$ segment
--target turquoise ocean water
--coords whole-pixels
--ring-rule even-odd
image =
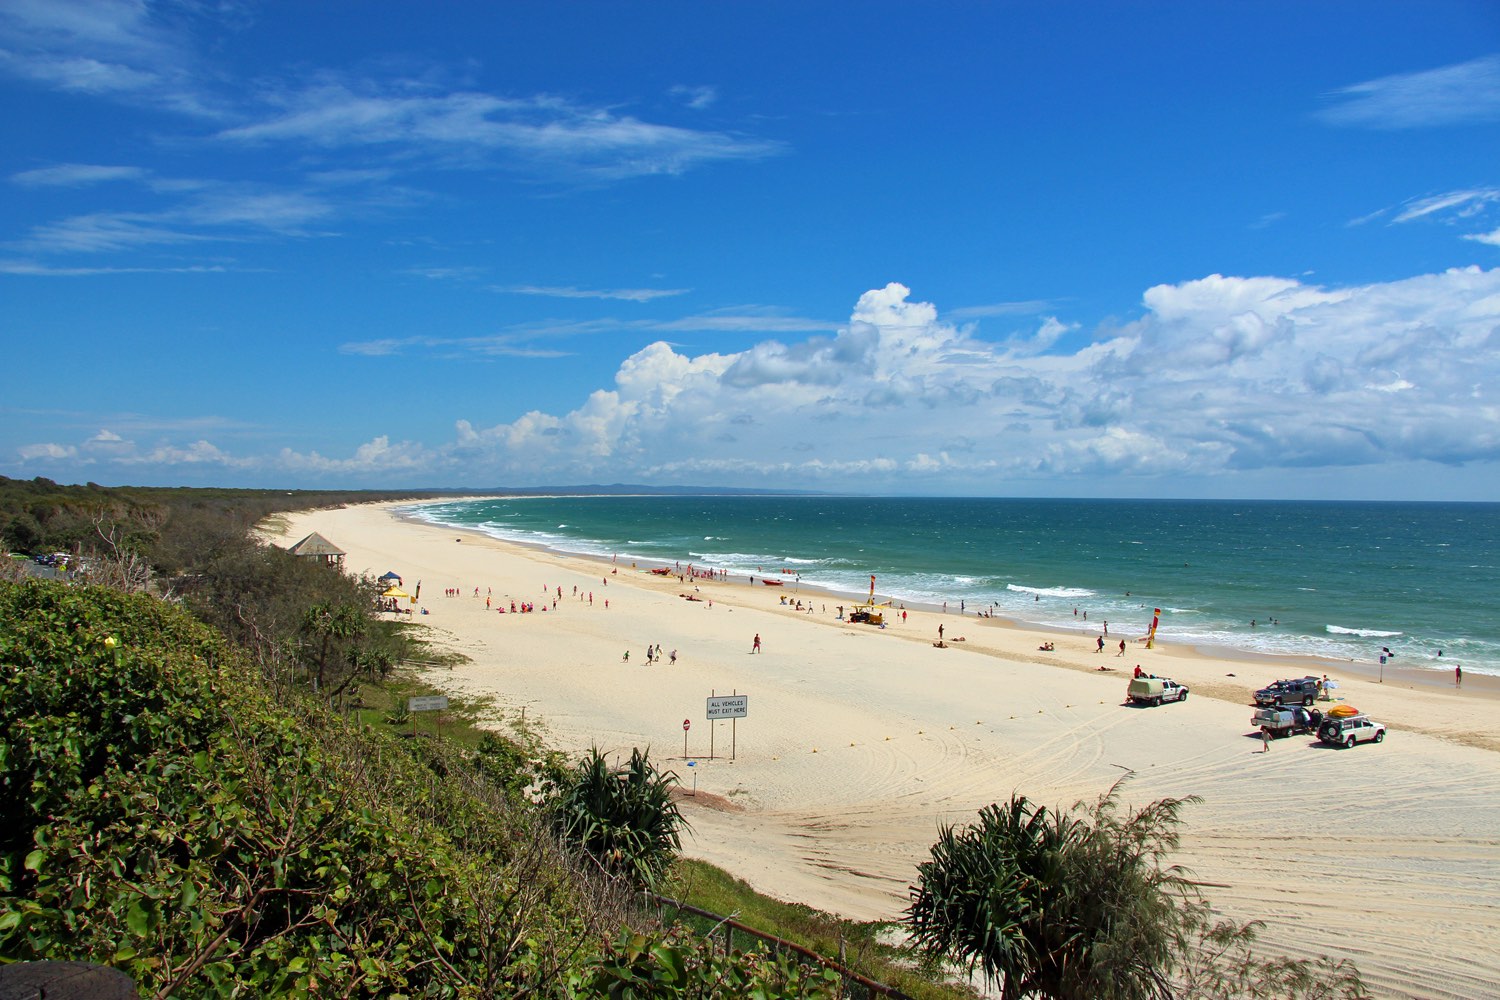
[[[1399,665],[1500,675],[1500,504],[717,496],[588,496],[442,502],[411,509],[420,518],[562,551],[631,560],[645,566],[680,563],[730,571],[735,577],[774,575],[799,584],[864,597],[875,574],[877,598],[984,611],[1047,627],[1074,629],[1109,622],[1111,636],[1144,636],[1154,607],[1163,609],[1159,635],[1169,641],[1271,654],[1314,655],[1373,663],[1388,646]]]

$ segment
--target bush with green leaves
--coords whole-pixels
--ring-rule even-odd
[[[360,731],[311,702],[276,705],[258,685],[258,673],[188,615],[151,598],[32,582],[0,586],[0,797],[0,960],[87,960],[121,967],[154,994],[189,996],[321,994],[369,996],[492,996],[524,991],[556,996],[595,949],[594,909],[545,828],[514,812],[483,778],[439,780],[434,760],[418,759],[394,737]],[[422,749],[462,768],[463,752]]]
[[[832,1000],[843,995],[841,977],[833,970],[812,967],[761,948],[727,953],[716,950],[712,942],[676,927],[660,937],[624,932],[616,943],[579,983],[581,995],[619,1000],[717,1000],[731,997],[752,1000]]]
[[[1000,986],[1003,1000],[1037,996],[1054,1000],[1166,1000],[1172,998],[1266,997],[1353,1000],[1365,995],[1358,972],[1346,961],[1259,960],[1251,950],[1258,924],[1239,925],[1217,918],[1186,871],[1165,861],[1178,844],[1179,812],[1197,799],[1163,799],[1133,811],[1118,808],[1116,785],[1092,804],[1077,803],[1071,810],[1047,809],[1015,794],[1007,805],[988,805],[968,827],[942,827],[929,860],[920,864],[905,921],[913,944],[929,960],[953,960]]]
[[[609,874],[627,879],[640,886],[653,886],[681,848],[680,830],[687,825],[670,793],[677,780],[675,773],[658,771],[649,761],[647,751],[633,747],[628,764],[613,767],[606,756],[595,746],[566,779],[554,808],[555,828],[564,843],[592,858]]]

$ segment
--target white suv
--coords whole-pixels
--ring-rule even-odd
[[[1361,714],[1347,717],[1327,717],[1318,728],[1318,736],[1322,742],[1345,748],[1352,748],[1358,742],[1382,742],[1386,734],[1386,727]]]

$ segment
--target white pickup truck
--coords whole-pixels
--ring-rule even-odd
[[[1159,705],[1168,701],[1186,701],[1189,692],[1187,688],[1167,678],[1161,678],[1154,676],[1143,676],[1130,680],[1127,691],[1127,700],[1133,703],[1147,705]]]

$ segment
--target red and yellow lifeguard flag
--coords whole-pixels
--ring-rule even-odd
[[[870,600],[873,605],[874,598],[876,577],[873,573],[870,577],[871,582],[870,587]]]
[[[1152,621],[1148,635],[1146,646],[1148,649],[1153,648],[1154,637],[1157,631],[1161,609],[1155,607]]]

